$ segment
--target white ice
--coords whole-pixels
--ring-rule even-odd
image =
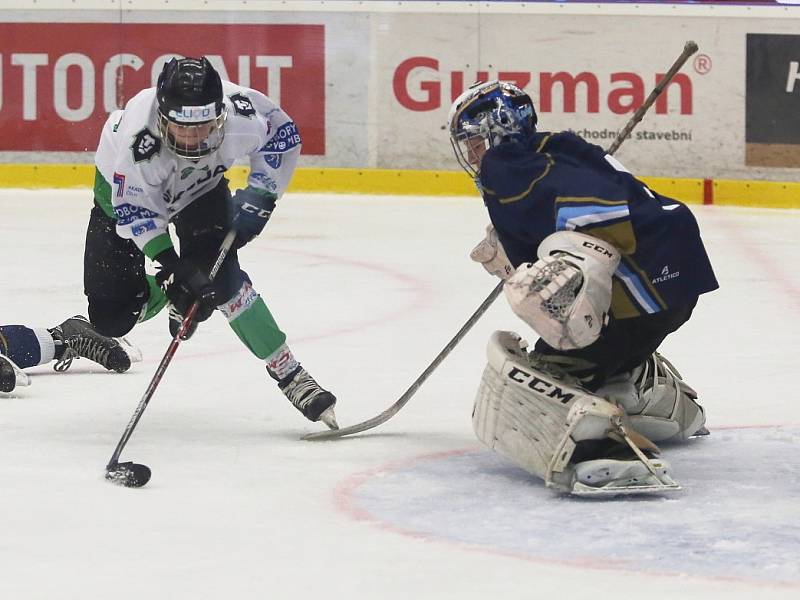
[[[187,598],[482,599],[491,598],[800,598],[800,416],[796,375],[800,333],[799,212],[694,206],[722,288],[702,298],[692,320],[661,348],[700,394],[709,416],[710,438],[664,450],[686,492],[671,497],[593,502],[554,496],[534,479],[479,446],[471,431],[470,412],[491,331],[511,328],[533,339],[500,298],[397,416],[373,432],[335,442],[300,442],[302,434],[319,429],[293,409],[218,314],[201,326],[195,338],[183,344],[122,456],[151,466],[153,479],[141,490],[116,487],[103,480],[103,469],[169,343],[165,314],[139,326],[128,337],[144,351],[144,359],[124,375],[106,373],[83,358],[63,375],[44,365],[30,370],[32,385],[0,398],[0,598],[9,600]],[[241,252],[241,261],[284,330],[296,355],[319,381],[337,394],[339,423],[350,425],[381,412],[405,391],[494,287],[496,282],[466,256],[482,235],[487,216],[479,199],[287,195],[261,238]],[[2,281],[0,323],[48,327],[85,310],[82,288],[83,239],[91,192],[3,190],[0,194],[0,254]]]

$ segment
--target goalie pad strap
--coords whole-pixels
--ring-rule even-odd
[[[596,393],[622,406],[628,416],[627,421],[632,427],[654,441],[675,440],[685,440],[696,434],[705,426],[705,415],[703,409],[697,402],[697,393],[683,381],[676,368],[659,353],[654,353],[641,365],[632,371],[615,376],[608,380]]]

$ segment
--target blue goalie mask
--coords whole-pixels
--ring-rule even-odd
[[[490,148],[506,142],[515,141],[522,142],[536,130],[537,117],[531,98],[521,89],[510,83],[495,81],[475,84],[457,98],[451,107],[448,120],[448,125],[452,146],[459,164],[474,178],[478,177],[483,154]]]

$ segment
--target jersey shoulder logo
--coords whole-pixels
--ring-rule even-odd
[[[229,97],[233,105],[236,114],[249,118],[255,115],[255,109],[252,103],[248,97],[241,93],[236,93]]]
[[[300,145],[302,140],[295,122],[289,121],[280,126],[275,133],[259,151],[263,153],[284,153]]]
[[[157,137],[146,127],[134,135],[134,140],[131,147],[134,163],[150,160],[160,152],[161,140]]]

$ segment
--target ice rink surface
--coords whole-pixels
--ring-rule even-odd
[[[800,598],[800,407],[798,403],[797,353],[800,336],[799,212],[693,206],[722,288],[702,298],[692,320],[664,343],[662,350],[698,392],[709,416],[710,437],[664,451],[685,491],[668,497],[584,502],[551,494],[540,482],[479,446],[471,430],[470,413],[491,331],[511,328],[534,340],[500,298],[397,416],[373,432],[333,442],[304,442],[299,437],[319,427],[302,419],[217,313],[180,349],[122,456],[152,467],[152,481],[140,490],[116,487],[103,480],[103,469],[169,343],[165,313],[135,329],[128,338],[143,350],[145,359],[123,375],[105,373],[83,359],[62,375],[45,366],[30,370],[32,385],[0,398],[0,598],[17,600],[324,598],[344,599],[629,598]],[[408,388],[496,284],[468,255],[488,222],[480,199],[289,195],[284,198],[263,236],[241,252],[241,262],[288,336],[291,347],[313,376],[338,396],[338,421],[345,426],[379,414]],[[82,252],[90,191],[0,191],[0,253],[3,277],[1,323],[49,327],[86,310],[82,293]]]

